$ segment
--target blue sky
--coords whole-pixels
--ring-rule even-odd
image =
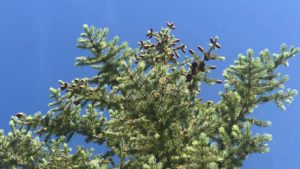
[[[76,40],[82,30],[82,24],[87,24],[110,28],[110,37],[118,35],[122,41],[128,41],[131,47],[137,47],[137,41],[145,38],[146,31],[151,27],[158,29],[168,21],[173,21],[178,29],[173,33],[191,48],[196,48],[199,44],[206,45],[211,36],[219,35],[222,48],[218,53],[227,57],[225,62],[217,63],[218,69],[213,75],[220,77],[222,69],[230,65],[239,53],[245,53],[246,49],[251,48],[258,54],[259,50],[267,48],[272,52],[278,52],[280,44],[284,42],[290,45],[300,46],[300,25],[299,21],[300,15],[299,9],[300,1],[294,0],[229,0],[225,1],[215,0],[206,1],[196,0],[181,1],[177,0],[154,0],[150,1],[128,0],[47,0],[40,1],[36,0],[19,1],[14,0],[0,0],[0,7],[0,56],[1,65],[0,70],[1,81],[0,88],[0,128],[8,129],[8,121],[11,116],[20,111],[30,114],[38,111],[47,112],[47,105],[50,101],[48,90],[50,86],[58,87],[58,79],[69,81],[74,78],[90,76],[94,73],[86,68],[80,68],[74,67],[74,58],[85,53],[75,48]],[[279,111],[273,103],[259,107],[254,114],[258,118],[272,121],[272,125],[269,129],[257,130],[254,132],[267,132],[273,134],[273,140],[270,144],[271,152],[263,155],[255,154],[248,157],[243,168],[248,169],[262,169],[266,168],[279,169],[296,169],[300,155],[300,113],[299,108],[300,96],[295,99],[292,105],[288,106],[286,112]],[[300,55],[292,59],[289,67],[281,70],[290,76],[290,80],[285,87],[300,90],[299,65]],[[217,94],[221,87],[214,87],[203,90],[203,97],[215,100],[219,99]]]

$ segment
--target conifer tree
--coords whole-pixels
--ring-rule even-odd
[[[257,106],[270,102],[275,102],[281,110],[292,101],[297,92],[291,89],[284,90],[284,83],[288,80],[288,76],[282,76],[277,69],[281,66],[288,66],[288,60],[298,52],[298,48],[282,45],[279,53],[271,55],[268,50],[262,50],[257,57],[251,49],[247,50],[246,54],[240,54],[233,64],[223,71],[223,80],[212,78],[209,73],[217,68],[211,64],[211,60],[225,60],[215,52],[221,47],[218,41],[218,37],[211,38],[207,48],[198,46],[196,50],[187,49],[185,45],[170,32],[177,28],[173,23],[167,23],[166,28],[162,28],[158,31],[151,29],[147,33],[148,40],[140,41],[138,50],[129,48],[126,43],[119,44],[118,36],[109,41],[105,39],[108,33],[108,29],[97,29],[93,26],[83,25],[83,31],[78,40],[77,47],[90,52],[90,56],[81,56],[76,58],[75,66],[87,66],[96,70],[97,74],[92,77],[76,78],[70,82],[59,80],[60,87],[56,88],[50,88],[51,97],[54,101],[48,105],[52,108],[45,114],[38,112],[33,115],[19,113],[12,117],[9,124],[11,128],[7,135],[0,131],[0,168],[18,168],[37,169],[60,168],[80,168],[103,169],[111,168],[130,169],[223,169],[240,168],[248,155],[255,153],[264,153],[269,150],[267,142],[271,140],[271,134],[251,134],[251,126],[266,127],[272,123],[254,118],[252,113]],[[77,146],[76,151],[72,152],[68,144],[74,134],[81,134],[87,143],[94,143],[108,148],[101,149],[101,154],[93,154],[93,149],[88,150],[81,146]],[[219,92],[221,99],[217,102],[200,100],[201,86],[205,83],[211,85],[224,85],[224,90]]]

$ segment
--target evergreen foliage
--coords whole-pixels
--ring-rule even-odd
[[[173,23],[168,23],[166,27],[156,32],[151,28],[147,33],[149,40],[140,41],[138,50],[129,48],[126,43],[119,44],[118,36],[109,41],[105,41],[108,29],[97,29],[93,26],[83,25],[84,31],[78,40],[77,47],[90,52],[90,56],[76,57],[76,66],[88,66],[97,71],[95,76],[87,78],[77,78],[69,82],[59,81],[61,87],[55,88],[50,88],[51,97],[54,101],[48,105],[52,108],[44,115],[39,112],[33,115],[27,115],[20,113],[10,119],[11,130],[6,136],[2,130],[0,136],[0,168],[26,168],[30,169],[63,168],[84,168],[99,169],[114,168],[127,169],[131,168],[160,169],[170,168],[179,169],[221,169],[240,168],[248,155],[254,153],[263,153],[268,151],[267,142],[271,140],[271,134],[251,134],[251,126],[267,127],[272,123],[253,118],[251,114],[258,105],[274,101],[280,109],[285,109],[285,104],[290,104],[297,91],[290,89],[284,90],[284,83],[288,80],[288,76],[282,76],[277,70],[281,65],[288,66],[288,60],[298,52],[298,48],[282,45],[280,53],[271,55],[268,50],[264,50],[256,57],[250,48],[245,55],[240,54],[234,64],[223,71],[224,81],[209,77],[210,72],[217,68],[209,64],[211,60],[224,60],[214,52],[221,47],[217,37],[211,39],[207,50],[199,46],[196,52],[190,48],[186,54],[186,46],[170,32],[176,28]],[[79,134],[83,136],[87,143],[94,143],[108,147],[100,154],[92,156],[93,150],[87,150],[82,146],[78,146],[75,152],[71,154],[71,149],[67,144],[74,134]],[[225,90],[220,92],[221,100],[216,103],[199,99],[201,84],[216,85],[224,84]],[[109,117],[103,114],[109,111]]]

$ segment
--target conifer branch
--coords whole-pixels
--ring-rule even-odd
[[[210,39],[208,50],[201,46],[197,46],[198,52],[191,49],[186,53],[186,45],[170,33],[177,28],[173,23],[167,23],[167,27],[156,31],[152,28],[145,34],[150,40],[139,42],[139,49],[132,49],[127,47],[127,43],[118,44],[120,38],[116,37],[109,41],[104,40],[108,33],[108,29],[97,29],[93,26],[83,25],[83,32],[78,39],[76,47],[91,52],[86,56],[77,57],[75,65],[80,66],[87,66],[97,71],[96,76],[81,78],[76,78],[69,82],[59,81],[59,88],[50,88],[50,96],[54,101],[48,105],[52,108],[45,114],[38,112],[33,115],[18,113],[10,119],[11,131],[6,134],[0,130],[0,167],[4,168],[15,167],[47,169],[52,168],[120,168],[124,169],[131,168],[159,169],[168,168],[176,169],[199,168],[237,168],[242,166],[244,161],[249,154],[267,152],[268,148],[266,143],[271,140],[271,136],[267,134],[252,135],[251,130],[252,125],[267,127],[272,123],[247,116],[260,104],[274,102],[281,108],[290,103],[297,92],[291,89],[282,90],[289,77],[279,75],[278,69],[281,65],[288,66],[288,60],[298,53],[299,49],[282,45],[280,53],[271,56],[268,50],[261,51],[259,57],[255,57],[253,50],[248,50],[246,56],[240,54],[237,60],[223,72],[224,81],[209,77],[211,71],[215,70],[216,66],[210,65],[210,60],[225,60],[214,52],[221,47],[217,37]],[[211,101],[206,102],[198,98],[202,82],[212,85],[224,84],[225,89],[221,94],[221,100],[215,103]],[[79,145],[73,153],[67,143],[72,140],[74,135],[80,135],[85,138],[87,144],[92,143],[107,147],[97,155],[92,155],[93,151]],[[187,55],[182,58],[181,54]]]

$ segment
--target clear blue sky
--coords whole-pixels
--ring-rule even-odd
[[[256,54],[262,49],[267,48],[274,52],[278,52],[281,43],[293,44],[300,47],[300,0],[213,0],[208,1],[192,0],[181,1],[177,0],[153,0],[149,1],[133,0],[30,0],[23,1],[19,0],[0,0],[0,60],[1,64],[0,71],[1,80],[0,87],[0,128],[8,129],[8,121],[11,116],[20,111],[30,114],[41,110],[44,114],[48,109],[47,105],[50,101],[48,90],[50,86],[58,87],[58,79],[69,80],[75,77],[91,76],[93,72],[85,68],[77,68],[73,66],[75,57],[84,54],[80,50],[75,48],[75,42],[82,29],[84,23],[110,28],[110,37],[117,34],[121,40],[128,41],[131,47],[137,47],[136,42],[145,38],[145,34],[148,28],[152,27],[157,29],[164,25],[167,20],[175,23],[177,27],[175,34],[190,47],[194,48],[200,44],[207,45],[209,37],[218,35],[223,48],[218,53],[227,57],[226,61],[218,64],[219,71],[215,73],[216,77],[221,75],[221,69],[226,67],[233,62],[238,53],[245,53],[247,48],[253,48]],[[286,112],[281,112],[273,103],[258,108],[254,114],[258,118],[272,121],[272,127],[262,130],[256,130],[256,132],[267,132],[273,134],[273,140],[270,144],[271,152],[263,155],[256,154],[249,156],[243,168],[248,169],[298,169],[300,153],[300,106],[300,96],[295,99],[292,105],[288,107]],[[300,54],[290,61],[290,67],[282,70],[290,76],[290,80],[286,86],[300,90],[299,66]],[[205,99],[219,100],[216,89],[223,89],[216,87],[204,90]]]

